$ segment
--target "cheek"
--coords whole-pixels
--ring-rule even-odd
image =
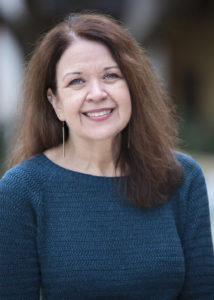
[[[120,96],[119,100],[117,104],[118,104],[118,112],[120,117],[123,122],[129,122],[131,116],[132,110],[131,100],[129,92],[126,93],[124,92],[120,94]]]
[[[124,108],[126,115],[127,119],[129,120],[131,116],[132,112],[132,108],[131,97],[128,89],[127,91],[124,95],[123,99],[124,103]]]
[[[83,104],[84,100],[84,96],[79,93],[64,93],[63,102],[63,109],[65,114],[79,113]]]
[[[127,113],[126,117],[128,121],[128,123],[131,117],[132,112],[131,99],[127,104],[126,111],[126,115]]]
[[[122,108],[123,106],[125,110],[126,108],[128,113],[128,111],[131,111],[131,97],[128,89],[126,88],[124,88],[124,89],[120,95],[120,104]]]
[[[128,86],[126,82],[122,82],[124,83],[120,86],[121,96],[121,97],[126,104],[127,105],[131,105],[131,99],[130,92]]]
[[[119,104],[124,105],[122,104],[129,105],[131,103],[131,99],[129,89],[127,85],[124,81],[120,81],[117,86],[113,86],[111,92],[113,93],[114,97],[118,102]]]

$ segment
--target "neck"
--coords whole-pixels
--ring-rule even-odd
[[[65,165],[71,169],[77,171],[94,175],[103,176],[116,176],[120,175],[118,170],[115,169],[115,164],[119,149],[120,145],[120,140],[118,137],[117,140],[113,140],[97,141],[75,141],[75,143],[72,142],[72,139],[70,139],[66,142],[65,149],[65,156],[63,160]]]

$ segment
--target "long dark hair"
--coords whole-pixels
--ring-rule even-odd
[[[121,149],[117,161],[123,174],[128,166],[129,174],[126,183],[126,193],[128,201],[137,207],[149,207],[166,202],[182,180],[183,170],[181,166],[177,161],[173,153],[176,141],[176,127],[172,111],[169,107],[169,102],[154,74],[151,66],[143,50],[127,31],[115,20],[108,16],[100,14],[72,14],[46,34],[39,42],[32,57],[27,66],[24,87],[24,99],[22,115],[15,149],[12,155],[10,167],[36,154],[40,153],[61,143],[61,124],[47,98],[47,89],[51,88],[53,92],[57,92],[56,79],[56,65],[63,53],[72,43],[74,36],[101,42],[108,47],[119,66],[128,84],[132,101],[132,115],[129,123],[122,133]]]

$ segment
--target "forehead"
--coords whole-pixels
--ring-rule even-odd
[[[116,63],[109,49],[105,45],[101,43],[96,41],[92,41],[80,38],[77,38],[66,50],[61,57],[57,65],[57,73],[63,72],[69,69],[81,68],[97,66],[103,66],[109,64]]]

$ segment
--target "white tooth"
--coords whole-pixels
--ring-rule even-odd
[[[101,116],[107,114],[108,114],[112,111],[110,110],[105,110],[105,111],[90,113],[86,113],[87,116],[92,117],[96,117]]]

